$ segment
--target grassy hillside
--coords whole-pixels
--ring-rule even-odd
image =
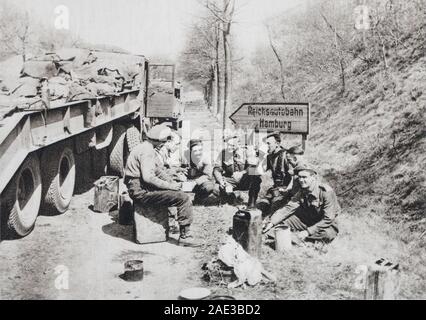
[[[220,292],[232,294],[242,297],[270,299],[363,299],[362,292],[355,287],[358,266],[372,263],[383,257],[401,265],[401,299],[425,299],[426,285],[426,204],[426,120],[426,60],[424,40],[409,37],[396,49],[389,50],[387,57],[388,69],[381,60],[370,64],[357,60],[351,61],[347,70],[346,92],[341,93],[341,84],[337,76],[326,76],[314,85],[289,80],[300,100],[312,102],[312,131],[309,139],[307,157],[314,163],[325,178],[335,189],[344,212],[339,218],[340,233],[337,239],[323,251],[310,248],[298,248],[290,253],[279,254],[264,246],[262,261],[266,269],[276,274],[278,279],[277,284],[260,286],[247,290],[238,289],[233,291],[226,290],[222,284],[216,287]],[[275,83],[266,77],[265,81],[246,79],[240,83],[238,99],[248,101],[282,100],[279,95],[279,78]],[[216,228],[219,233],[231,224],[231,216],[221,219],[222,225],[214,227],[212,220],[209,228]],[[294,145],[294,141],[284,141],[285,146]],[[210,256],[216,254],[213,249],[205,255]],[[259,66],[271,67],[263,61]],[[219,240],[209,239],[213,243],[219,244]]]
[[[337,83],[327,82],[308,93],[308,100],[313,103],[312,132],[309,155],[319,166],[326,177],[333,182],[345,206],[353,213],[368,207],[394,221],[411,221],[412,228],[425,230],[426,190],[426,173],[425,169],[426,157],[426,65],[425,48],[416,44],[415,49],[397,52],[389,62],[391,70],[385,70],[381,63],[367,69],[362,65],[354,63],[346,92],[340,95]]]

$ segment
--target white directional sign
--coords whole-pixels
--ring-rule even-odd
[[[296,134],[301,134],[305,135],[309,134],[310,126],[310,103],[245,103],[230,116],[230,118],[236,126],[249,128],[258,130],[279,131],[283,133]]]

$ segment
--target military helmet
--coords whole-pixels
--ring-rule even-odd
[[[154,141],[161,142],[166,142],[171,137],[172,133],[170,128],[166,126],[161,124],[162,125],[157,125],[153,127],[148,131],[147,136],[149,139]]]
[[[310,164],[306,162],[299,162],[295,168],[294,167],[294,172],[296,175],[300,173],[299,172],[303,171],[307,171],[311,172],[315,174],[317,174],[317,172],[313,165]]]

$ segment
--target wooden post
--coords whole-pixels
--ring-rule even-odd
[[[305,152],[306,152],[306,148],[307,136],[308,135],[304,134],[302,136],[302,147]]]
[[[379,259],[375,264],[368,267],[366,278],[366,286],[364,294],[364,300],[395,300],[397,297],[399,289],[399,266],[392,263],[384,259]]]

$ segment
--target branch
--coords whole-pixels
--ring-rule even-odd
[[[323,19],[327,25],[335,34],[342,43],[344,43],[344,42],[343,38],[339,35],[335,27],[333,27],[333,26],[328,20],[322,12],[320,12],[320,14]]]
[[[285,85],[284,80],[284,68],[282,60],[273,42],[273,41],[270,28],[268,24],[265,23],[265,26],[267,30],[269,41],[271,48],[274,54],[277,59],[280,66],[281,74],[281,93],[284,100],[285,100],[285,93],[284,89]]]
[[[216,48],[215,44],[213,44],[210,40],[208,36],[200,27],[196,26],[194,27],[199,31],[206,41],[211,47]]]
[[[207,1],[203,6],[207,9],[219,20],[224,23],[228,23],[227,22],[224,17],[219,16],[218,12],[216,11],[219,11],[215,5],[212,5],[216,8],[211,8],[209,4],[210,4],[210,1]]]

